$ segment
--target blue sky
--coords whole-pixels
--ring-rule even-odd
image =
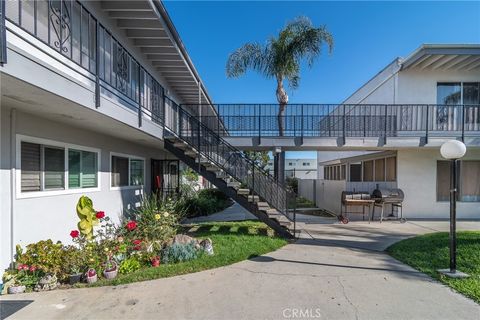
[[[312,69],[304,68],[301,74],[300,88],[289,94],[291,103],[340,103],[370,78],[398,56],[405,57],[423,43],[480,43],[480,1],[460,2],[430,2],[356,1],[352,2],[300,1],[164,1],[167,9],[212,99],[217,103],[275,103],[275,84],[273,79],[265,79],[251,71],[240,79],[227,79],[225,73],[225,63],[229,54],[244,43],[256,41],[263,43],[271,36],[275,35],[287,22],[300,15],[308,16],[315,25],[326,25],[335,38],[335,48],[330,56],[326,49]],[[314,154],[289,153],[287,157],[310,157]]]

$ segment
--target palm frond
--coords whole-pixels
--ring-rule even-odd
[[[268,73],[268,58],[269,54],[268,52],[268,48],[257,43],[247,43],[230,54],[227,61],[226,66],[226,71],[227,77],[238,77],[242,75],[249,69],[257,71],[263,74],[268,77],[270,77],[273,75]]]

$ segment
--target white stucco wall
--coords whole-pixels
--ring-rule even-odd
[[[303,197],[313,202],[316,202],[316,179],[299,179],[298,182],[298,195]]]
[[[409,218],[449,218],[449,202],[438,202],[436,199],[436,180],[437,160],[442,160],[439,149],[419,149],[412,150],[399,150],[397,154],[398,183],[398,187],[404,191],[405,196],[404,205],[404,217]],[[460,219],[480,219],[480,207],[478,202],[457,202],[457,217]],[[480,160],[480,149],[469,149],[464,159],[467,160]]]
[[[338,180],[340,181],[330,180],[325,180],[317,180],[317,201],[316,203],[318,207],[331,211],[331,212],[339,214],[341,209],[341,195],[342,191],[346,190],[346,181]]]
[[[6,267],[11,257],[11,249],[17,244],[23,245],[43,239],[61,240],[68,243],[70,239],[69,232],[76,227],[78,221],[75,210],[75,206],[80,196],[84,194],[92,198],[96,209],[105,211],[107,215],[118,222],[124,208],[133,208],[144,191],[149,192],[151,184],[150,162],[152,158],[159,159],[174,158],[159,148],[155,149],[84,129],[74,127],[17,111],[15,124],[10,127],[10,116],[11,112],[8,106],[2,105],[1,112],[1,157],[0,184],[2,188],[0,198],[1,222],[0,232],[1,246],[0,267]],[[17,198],[17,194],[11,187],[15,190],[16,179],[11,179],[16,160],[15,139],[18,134],[87,147],[100,149],[100,164],[99,171],[100,191],[84,193],[65,193],[61,195],[49,196],[40,196],[32,198]],[[110,188],[110,152],[130,155],[145,158],[145,186],[114,190]],[[13,127],[14,137],[9,133]]]
[[[473,71],[467,71],[447,70],[449,71],[412,69],[398,71],[394,66],[389,66],[363,87],[347,99],[344,103],[351,104],[437,104],[437,82],[467,82],[480,81],[480,73]]]
[[[478,72],[456,71],[452,70],[448,71],[438,71],[413,69],[399,72],[398,79],[398,87],[395,102],[397,104],[437,104],[437,82],[465,82],[480,81],[480,75]],[[384,103],[380,99],[377,103]]]

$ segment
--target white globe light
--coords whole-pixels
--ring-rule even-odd
[[[460,141],[456,140],[450,140],[444,143],[443,143],[440,149],[440,152],[443,158],[448,159],[459,159],[463,157],[465,155],[466,151],[466,147],[464,143]]]

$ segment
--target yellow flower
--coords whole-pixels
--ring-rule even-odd
[[[107,252],[110,250],[106,247],[105,249],[104,247],[104,251]]]
[[[158,220],[161,218],[160,214],[155,214],[155,219]]]
[[[167,212],[165,212],[163,213],[164,217],[168,217],[169,215],[169,213]]]
[[[94,259],[92,258],[89,259],[90,262],[94,262]]]

